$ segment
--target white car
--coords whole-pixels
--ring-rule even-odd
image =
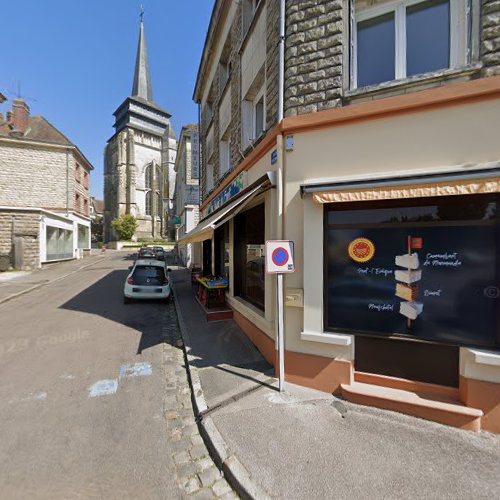
[[[129,270],[130,272],[126,280],[124,287],[124,304],[130,303],[132,299],[162,299],[168,302],[171,296],[171,288],[167,274],[170,270],[165,268],[165,263],[162,261],[146,259],[138,259],[135,263]]]

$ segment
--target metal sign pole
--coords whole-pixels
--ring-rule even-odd
[[[278,348],[279,370],[279,391],[284,392],[285,369],[284,368],[284,339],[283,316],[283,274],[280,272],[277,276],[278,309]]]

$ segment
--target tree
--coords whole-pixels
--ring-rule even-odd
[[[112,221],[112,224],[117,233],[120,240],[130,240],[133,236],[138,226],[136,219],[133,215],[129,214],[123,214],[119,218]]]
[[[92,241],[101,242],[103,241],[103,218],[101,217],[97,217],[91,221],[91,229]]]

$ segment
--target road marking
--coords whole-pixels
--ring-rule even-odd
[[[121,378],[127,377],[146,376],[150,376],[152,373],[152,368],[150,363],[144,362],[139,363],[131,364],[121,366],[119,376]]]
[[[24,397],[16,398],[9,400],[9,404],[16,403],[31,401],[35,400],[36,401],[44,401],[47,397],[47,393],[42,391],[39,391],[35,393],[30,393],[28,396]]]
[[[102,396],[107,395],[115,394],[118,388],[118,379],[106,379],[105,380],[101,380],[92,385],[89,389],[89,398],[98,397]]]

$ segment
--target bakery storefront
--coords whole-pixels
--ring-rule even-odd
[[[267,330],[272,331],[272,325],[266,318],[266,306],[272,299],[266,291],[266,283],[270,280],[265,274],[264,256],[266,236],[269,240],[270,225],[269,220],[270,209],[269,202],[274,181],[273,173],[265,173],[249,184],[246,180],[238,191],[230,196],[232,189],[231,185],[207,205],[204,212],[205,217],[196,228],[182,238],[181,243],[202,242],[203,254],[203,274],[210,282],[225,283],[225,302],[235,314],[237,320],[243,315],[264,322]],[[207,314],[207,318],[221,319],[219,311],[217,315]]]
[[[499,250],[500,232],[498,205],[500,198],[498,193],[427,197],[358,202],[324,203],[324,253],[325,257],[324,304],[325,330],[333,332],[351,333],[356,335],[354,366],[356,371],[374,373],[454,387],[459,386],[459,346],[498,350],[500,346],[500,315]],[[497,180],[487,180],[468,188],[478,190],[485,185],[487,190],[498,184]],[[318,201],[328,201],[333,195],[317,195]]]
[[[499,432],[500,385],[476,379],[478,366],[494,374],[500,351],[500,171],[497,166],[465,173],[459,171],[446,174],[342,183],[302,185],[303,200],[323,219],[322,239],[323,267],[322,304],[323,338],[345,339],[353,371],[350,379],[340,383],[339,392],[348,399],[359,402],[424,416],[435,411],[450,412],[447,416],[431,414],[430,419],[473,430],[479,430],[481,417],[490,419],[486,428]],[[387,388],[409,390],[416,394],[428,392],[408,410],[409,402],[395,402],[399,394],[387,392]],[[384,386],[387,394],[377,393],[377,386]],[[302,340],[315,340],[302,333]],[[440,408],[444,401],[454,406]]]

